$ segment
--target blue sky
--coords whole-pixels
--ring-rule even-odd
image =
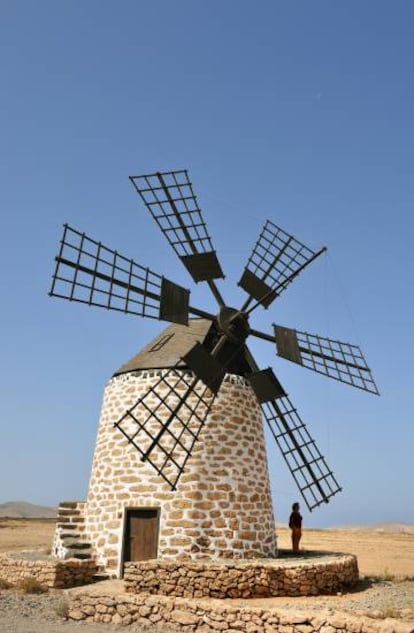
[[[269,333],[273,322],[361,345],[382,393],[380,398],[355,390],[277,358],[271,344],[253,340],[250,345],[261,367],[273,367],[344,488],[331,503],[305,517],[308,525],[322,526],[390,520],[414,522],[412,321],[414,164],[413,3],[407,2],[306,2],[193,0],[32,2],[0,0],[0,143],[1,375],[0,502],[19,499],[45,504],[85,498],[104,384],[114,371],[163,328],[162,324],[47,297],[62,224],[66,222],[192,290],[193,304],[214,310],[214,304],[203,283],[195,287],[134,192],[127,176],[161,170],[188,168],[227,280],[218,283],[229,304],[239,306],[245,297],[236,284],[264,221],[268,218],[313,248],[325,244],[329,253],[315,261],[267,311],[256,311],[251,324]],[[285,522],[291,504],[298,496],[276,448],[269,443],[269,458],[276,519]]]

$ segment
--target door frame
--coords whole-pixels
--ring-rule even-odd
[[[159,540],[160,527],[161,507],[159,506],[144,506],[140,505],[138,506],[128,505],[123,508],[122,529],[121,551],[120,560],[120,567],[118,575],[121,578],[123,578],[124,569],[126,542],[125,544],[127,529],[128,513],[131,511],[142,511],[149,510],[156,511],[157,515],[156,540],[156,554],[158,558]]]

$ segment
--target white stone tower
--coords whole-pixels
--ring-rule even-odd
[[[112,573],[121,575],[123,562],[151,558],[235,558],[271,557],[276,555],[275,529],[260,406],[250,386],[243,377],[227,373],[175,491],[157,474],[149,463],[141,461],[139,453],[114,424],[135,401],[147,391],[161,373],[177,361],[186,350],[205,338],[211,323],[197,318],[188,326],[172,325],[114,374],[106,386],[98,431],[87,502],[84,509],[85,532],[100,565]]]

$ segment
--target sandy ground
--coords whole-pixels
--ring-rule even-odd
[[[0,552],[5,552],[17,550],[28,550],[35,549],[50,550],[52,543],[56,520],[18,519],[8,519],[0,518]]]
[[[328,530],[304,529],[301,547],[306,550],[330,551],[351,553],[357,556],[361,574],[366,576],[405,577],[414,577],[414,534],[391,534],[365,530],[353,530],[333,529]],[[50,550],[55,524],[53,520],[0,519],[0,552],[27,549],[37,549]],[[285,528],[278,528],[278,546],[283,549],[290,547],[290,537],[289,530]]]
[[[408,576],[414,578],[414,534],[391,534],[365,530],[346,530],[336,529],[328,530],[304,529],[301,548],[309,550],[323,550],[350,553],[357,555],[360,574],[367,576],[393,576],[399,578]],[[285,528],[278,528],[278,547],[287,549],[290,545],[290,537],[289,530]]]

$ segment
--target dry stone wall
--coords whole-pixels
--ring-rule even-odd
[[[149,630],[163,632],[172,630],[201,633],[216,633],[220,631],[224,633],[414,633],[413,624],[392,619],[376,620],[368,617],[339,612],[334,613],[322,610],[302,609],[285,610],[274,608],[261,608],[238,605],[231,606],[210,600],[190,600],[160,596],[138,595],[96,595],[84,593],[70,596],[69,620],[123,625],[136,624]]]
[[[26,578],[30,577],[35,579],[41,584],[50,588],[67,588],[89,583],[97,571],[97,567],[94,561],[88,560],[84,561],[72,559],[63,561],[43,560],[29,560],[22,558],[17,558],[10,555],[0,555],[0,578],[7,581],[13,585],[17,585]]]
[[[115,574],[120,574],[122,566],[122,548],[126,508],[158,508],[160,512],[158,558],[235,558],[273,557],[276,553],[274,522],[260,407],[248,383],[238,376],[227,375],[175,492],[156,473],[152,466],[140,460],[140,454],[113,424],[159,379],[159,371],[136,371],[111,378],[105,390],[85,514],[85,528],[99,564]]]
[[[307,560],[277,559],[273,561],[264,560],[252,561],[220,561],[216,562],[188,561],[177,562],[169,561],[147,561],[125,563],[124,580],[126,592],[131,593],[147,592],[152,594],[178,596],[188,598],[248,598],[278,596],[304,596],[335,593],[351,586],[358,581],[358,566],[356,557],[352,555],[333,555],[313,558],[307,554]]]

